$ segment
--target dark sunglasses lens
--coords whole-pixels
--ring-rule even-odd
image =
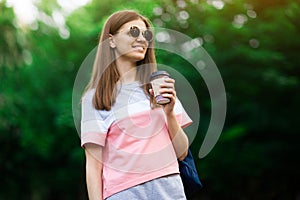
[[[153,33],[149,30],[147,30],[143,32],[143,36],[146,40],[150,42],[151,40],[152,42],[153,37]]]
[[[131,27],[130,30],[130,35],[133,37],[137,38],[139,36],[140,32],[139,28],[137,27]]]

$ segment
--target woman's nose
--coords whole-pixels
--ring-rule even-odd
[[[146,40],[142,33],[141,32],[137,38],[137,41],[146,42]]]

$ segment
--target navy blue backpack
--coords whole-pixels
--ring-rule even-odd
[[[185,192],[187,199],[188,199],[192,198],[194,194],[200,190],[203,186],[199,178],[198,174],[190,148],[188,151],[188,155],[186,156],[184,160],[178,162],[179,164],[179,168],[180,174],[183,184]]]

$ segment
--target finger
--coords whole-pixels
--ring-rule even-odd
[[[163,88],[175,88],[175,80],[174,79],[166,78],[164,82],[165,83],[160,84],[160,87]]]
[[[172,98],[176,99],[176,91],[171,89],[162,89],[161,91],[160,89],[160,94],[163,96],[168,98]]]
[[[167,93],[174,94],[175,92],[174,88],[167,87],[165,88],[161,88],[159,91],[160,94]]]
[[[150,95],[154,95],[154,93],[153,89],[149,89],[149,91]]]
[[[160,88],[169,88],[174,89],[175,88],[174,84],[170,83],[164,83],[166,84],[162,84],[161,83]]]
[[[175,94],[169,93],[166,93],[162,94],[163,97],[168,98],[172,101],[170,102],[174,102],[176,98]]]
[[[171,78],[168,77],[163,80],[168,83],[172,83],[175,84],[175,80]]]

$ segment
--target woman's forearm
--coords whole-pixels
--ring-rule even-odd
[[[90,200],[103,200],[102,187],[102,173],[103,167],[102,162],[98,159],[95,158],[95,155],[87,150],[86,151],[86,181],[89,199]]]
[[[173,111],[166,115],[167,119],[168,129],[171,140],[178,159],[181,160],[183,160],[186,156],[188,152],[188,148],[189,144],[188,139],[185,133],[178,122],[175,115]]]

